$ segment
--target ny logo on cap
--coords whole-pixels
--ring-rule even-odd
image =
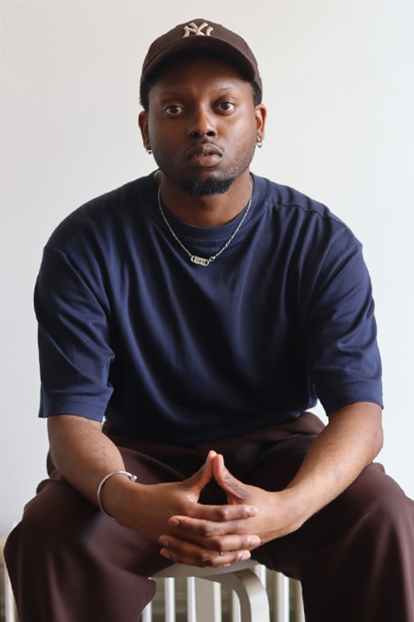
[[[204,22],[199,26],[192,22],[190,24],[184,27],[184,33],[183,38],[188,37],[192,34],[198,36],[210,36],[213,29],[213,27],[209,26],[208,27],[208,23]],[[205,33],[201,31],[207,26],[207,29]]]

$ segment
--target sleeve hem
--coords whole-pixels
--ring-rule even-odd
[[[357,402],[371,402],[377,404],[384,409],[382,392],[377,390],[367,390],[367,388],[357,387],[358,388],[352,387],[352,390],[347,391],[345,390],[336,392],[335,395],[329,396],[324,396],[319,398],[325,410],[327,415],[341,408]]]
[[[104,416],[106,409],[106,405],[98,405],[95,403],[89,403],[86,401],[77,401],[67,400],[57,401],[48,400],[43,402],[40,408],[39,415],[40,418],[47,418],[51,416],[62,414],[74,415],[101,422],[103,421]]]

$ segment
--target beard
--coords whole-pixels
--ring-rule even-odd
[[[203,180],[197,177],[179,182],[181,188],[189,195],[198,197],[215,194],[225,194],[234,181],[234,177],[218,179],[214,178]]]

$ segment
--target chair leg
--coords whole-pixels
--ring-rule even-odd
[[[269,611],[269,602],[266,590],[261,582],[253,571],[249,569],[246,569],[230,573],[219,575],[214,575],[204,578],[211,581],[219,582],[226,585],[235,591],[238,595],[240,600],[241,616],[242,622],[270,622]]]

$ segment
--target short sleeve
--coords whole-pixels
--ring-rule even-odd
[[[317,278],[307,319],[306,333],[309,376],[317,395],[328,414],[346,405],[361,401],[369,401],[382,405],[381,364],[377,341],[377,333],[370,277],[363,258],[361,245],[348,230],[345,234],[335,237],[327,252]]]
[[[47,417],[57,414],[72,414],[95,420],[102,421],[112,390],[109,380],[109,371],[114,354],[109,344],[109,329],[108,314],[102,288],[98,283],[94,283],[92,274],[73,263],[65,253],[54,248],[46,247],[44,253],[42,264],[35,290],[35,308],[39,327],[38,331],[41,383],[41,398],[40,417]]]

